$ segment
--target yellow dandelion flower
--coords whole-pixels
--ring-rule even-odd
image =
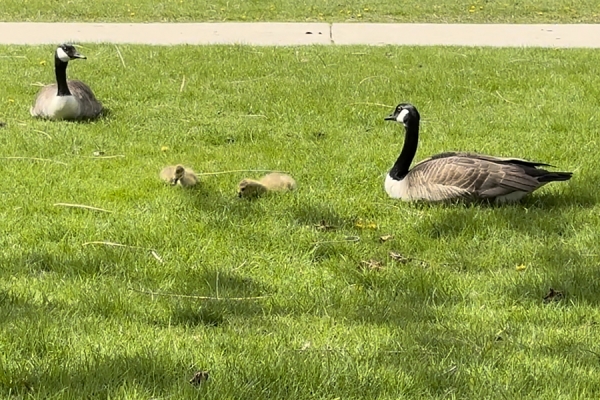
[[[361,219],[360,219],[355,223],[355,227],[361,229],[377,229],[377,224],[373,223],[375,222],[364,221]]]

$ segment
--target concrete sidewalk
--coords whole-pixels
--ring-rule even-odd
[[[286,45],[336,44],[343,45],[361,44],[366,45],[444,45],[469,46],[516,47],[600,48],[600,24],[579,24],[561,25],[539,24],[535,25],[509,24],[391,24],[369,23],[245,23],[232,22],[228,23],[142,23],[138,24],[118,23],[0,23],[0,44],[55,44],[67,41],[76,43],[97,42],[164,45],[185,44],[204,45],[213,44]]]

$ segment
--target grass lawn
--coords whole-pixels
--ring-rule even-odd
[[[1,120],[0,151],[1,157],[37,157],[50,162],[0,158],[0,397],[38,399],[251,399],[578,398],[599,398],[600,319],[598,166],[600,85],[600,52],[584,50],[360,47],[119,47],[123,63],[112,45],[86,45],[79,49],[89,60],[71,62],[67,75],[90,83],[111,114],[90,124],[31,120],[28,111],[40,82],[52,82],[52,47],[0,47]],[[383,177],[401,150],[403,128],[382,120],[400,100],[413,102],[422,114],[422,142],[416,159],[453,149],[546,161],[575,174],[571,182],[550,184],[520,204],[506,207],[412,206],[386,198]],[[171,188],[157,179],[161,167],[181,161],[201,173],[255,168],[289,171],[298,181],[299,190],[247,202],[235,196],[237,181],[261,173],[235,173],[202,177],[198,189]],[[197,370],[210,370],[210,380],[196,389],[187,382]],[[53,206],[58,202],[97,206],[112,213]],[[551,287],[564,293],[563,300],[545,304],[542,299]],[[121,248],[83,243],[107,240],[143,249]],[[220,298],[209,300],[147,294],[142,291]],[[400,253],[409,260],[394,260],[389,252]]]
[[[450,22],[473,23],[493,22],[502,23],[600,23],[600,6],[598,0],[501,0],[408,0],[402,1],[376,0],[354,0],[345,2],[317,0],[291,2],[286,0],[259,1],[239,1],[219,0],[213,1],[165,0],[160,2],[149,0],[130,0],[122,3],[109,0],[97,0],[92,2],[84,0],[61,1],[55,0],[3,0],[0,12],[0,21],[107,21],[128,22],[169,21],[320,21],[335,22],[354,21],[377,22],[427,22],[446,23]]]

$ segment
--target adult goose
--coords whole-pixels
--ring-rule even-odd
[[[62,44],[56,48],[54,55],[55,61],[55,66],[56,84],[44,86],[37,95],[34,106],[30,110],[31,116],[57,120],[66,119],[70,120],[95,118],[102,112],[103,106],[96,98],[93,92],[88,85],[78,80],[71,80],[67,81],[66,74],[67,65],[70,60],[79,59],[86,59],[86,57],[79,53],[72,44]]]
[[[417,150],[419,135],[420,114],[412,104],[402,102],[385,120],[401,123],[405,128],[405,138],[404,145],[400,154],[385,180],[385,190],[390,197],[409,201],[419,200],[429,202],[461,200],[473,201],[482,200],[499,203],[518,201],[526,195],[550,182],[570,180],[572,172],[551,172],[538,167],[551,165],[514,158],[503,158],[464,152],[447,152],[435,155],[418,163],[411,170],[410,167]]]

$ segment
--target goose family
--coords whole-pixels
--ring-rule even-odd
[[[74,46],[70,44],[61,44],[56,49],[54,54],[56,83],[44,86],[37,95],[34,105],[30,110],[31,116],[56,120],[67,119],[65,120],[88,119],[95,118],[102,112],[103,106],[96,98],[90,87],[84,83],[78,80],[71,80],[67,81],[66,72],[69,60],[82,59],[86,59],[86,57],[78,52]]]
[[[197,176],[193,170],[180,164],[179,164],[174,166],[168,166],[162,169],[159,175],[161,179],[170,184],[174,186],[179,185],[183,187],[191,187],[197,184],[198,180]]]
[[[269,173],[258,180],[248,179],[243,179],[238,186],[238,197],[255,197],[273,191],[284,191],[296,189],[297,185],[295,180],[289,175],[275,172],[276,173]]]
[[[385,179],[385,191],[390,197],[407,201],[423,201],[434,202],[460,200],[484,200],[500,203],[517,201],[550,182],[570,180],[572,172],[553,172],[542,168],[551,165],[517,158],[504,158],[465,152],[447,152],[435,155],[420,162],[410,168],[418,147],[420,118],[417,108],[409,103],[400,103],[385,120],[401,123],[405,129],[405,138],[402,151]],[[69,60],[86,59],[72,44],[60,44],[54,53],[56,83],[45,86],[40,90],[30,111],[32,116],[57,120],[68,119],[89,119],[99,116],[103,108],[88,85],[78,80],[67,80],[66,72]],[[238,185],[238,197],[254,197],[273,191],[295,190],[297,184],[291,176],[280,173],[271,173],[258,180],[244,179]],[[181,165],[166,166],[160,173],[160,178],[172,185],[188,187],[196,185],[199,181],[194,171]]]
[[[399,156],[385,179],[384,189],[390,197],[407,201],[418,201],[435,202],[459,200],[484,200],[497,203],[515,202],[550,182],[570,180],[572,172],[551,172],[539,167],[552,165],[515,158],[503,158],[464,152],[447,152],[435,155],[420,162],[410,168],[418,147],[420,118],[420,114],[414,105],[401,102],[385,120],[402,124],[405,129],[405,138],[403,147]]]

